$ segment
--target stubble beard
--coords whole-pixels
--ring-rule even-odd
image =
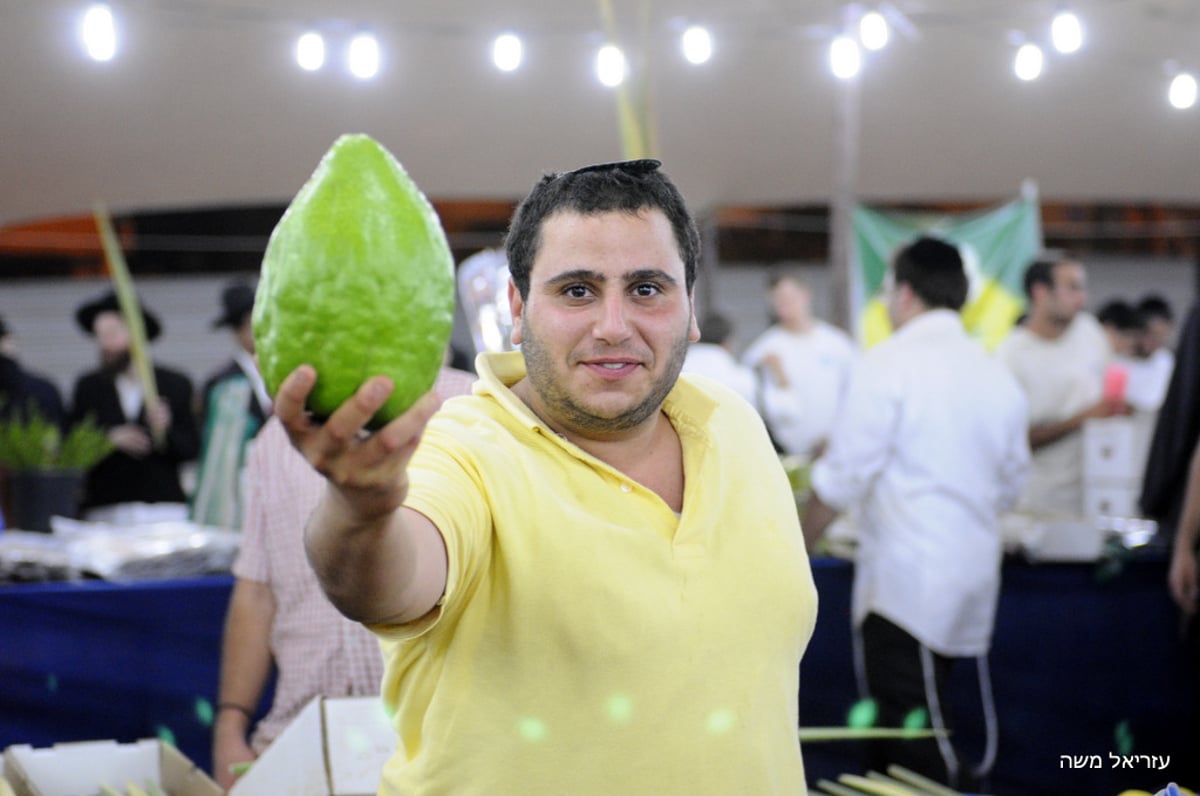
[[[668,353],[667,365],[660,377],[653,382],[647,395],[635,405],[614,414],[598,414],[566,389],[563,382],[555,378],[555,364],[538,337],[523,323],[521,349],[526,363],[527,377],[534,392],[553,414],[555,420],[573,430],[588,434],[603,435],[634,429],[656,414],[674,386],[682,367],[688,348],[688,341],[686,333],[675,341]]]

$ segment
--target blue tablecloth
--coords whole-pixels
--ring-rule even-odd
[[[226,575],[194,579],[124,583],[103,582],[0,585],[0,749],[18,742],[44,747],[57,742],[114,738],[122,743],[151,736],[172,740],[189,758],[206,769],[210,767],[211,723],[218,681],[220,639],[233,578]]]
[[[1090,564],[1030,564],[1016,559],[1006,562],[990,662],[999,726],[999,748],[988,793],[1017,796],[1114,796],[1128,787],[1155,792],[1180,775],[1185,761],[1200,759],[1200,749],[1188,749],[1183,733],[1191,720],[1194,661],[1181,638],[1178,616],[1166,589],[1166,562],[1160,559],[1130,561],[1115,575]],[[813,570],[821,600],[817,631],[801,666],[800,724],[811,726],[844,724],[856,695],[851,649],[849,604],[853,567],[846,562],[816,558]],[[951,696],[956,739],[966,749],[968,761],[979,762],[983,753],[983,720],[974,665],[957,666]],[[810,780],[863,771],[862,751],[857,743],[810,744],[804,751]],[[1170,755],[1171,764],[1161,772],[1139,758],[1131,769],[1109,755]],[[1068,754],[1084,764],[1076,769],[1061,759]]]
[[[1189,718],[1191,680],[1176,617],[1165,588],[1164,561],[1136,561],[1114,576],[1101,579],[1090,565],[1006,563],[991,663],[1001,736],[990,792],[1003,796],[1095,794],[1113,796],[1128,786],[1157,791],[1190,753],[1180,733]],[[111,738],[124,741],[157,736],[170,737],[188,757],[206,768],[210,765],[210,708],[216,697],[222,628],[232,579],[226,576],[167,582],[0,585],[0,746]],[[851,656],[849,602],[852,567],[843,561],[816,559],[813,566],[821,601],[817,630],[801,668],[800,717],[804,726],[841,725],[857,697]],[[972,668],[961,666],[955,675],[953,709],[958,736],[972,759],[982,752],[982,722]],[[810,780],[863,771],[857,743],[807,744],[805,754]],[[1109,753],[1172,756],[1167,771],[1112,768]],[[1064,768],[1060,756],[1100,756],[1102,767]]]

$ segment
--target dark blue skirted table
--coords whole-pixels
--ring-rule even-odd
[[[1189,756],[1182,733],[1192,706],[1190,665],[1165,586],[1166,563],[1161,558],[1131,561],[1117,574],[1099,572],[1094,565],[1006,562],[991,663],[1001,736],[990,792],[1002,796],[1097,794],[1113,796],[1128,786],[1157,791]],[[170,738],[191,759],[207,769],[210,764],[211,709],[216,697],[221,635],[232,579],[219,576],[184,580],[123,583],[92,582],[0,586],[0,748],[17,742],[42,746],[64,741],[112,738],[124,742],[154,736]],[[852,565],[838,560],[815,559],[813,566],[821,601],[816,633],[801,668],[800,715],[804,726],[840,725],[856,699],[850,637],[849,602]],[[970,759],[982,755],[983,727],[972,666],[956,670],[952,700],[953,720]],[[805,754],[810,780],[863,770],[857,743],[807,744]],[[1171,756],[1167,771],[1112,768],[1110,754]],[[1062,754],[1088,760],[1089,767],[1063,767]]]
[[[1016,558],[1006,561],[990,663],[999,728],[999,746],[989,792],[1005,796],[1096,794],[1114,796],[1126,788],[1137,788],[1154,792],[1182,775],[1185,761],[1200,760],[1200,749],[1188,749],[1185,731],[1191,720],[1196,661],[1181,638],[1178,614],[1167,592],[1165,559],[1151,556],[1128,561],[1116,572],[1090,564],[1032,564]],[[851,648],[849,604],[853,565],[833,559],[814,559],[813,566],[821,602],[817,631],[801,667],[800,710],[802,726],[843,724],[856,698]],[[984,741],[983,720],[974,665],[956,667],[951,698],[954,729],[970,763],[982,759]],[[807,745],[805,755],[810,780],[862,771],[862,751],[855,742]],[[1132,769],[1124,766],[1129,755],[1171,756],[1165,771],[1138,756]]]
[[[185,755],[207,770],[210,766],[212,712],[217,690],[221,635],[233,579],[226,575],[182,580],[111,583],[103,581],[8,585],[0,584],[0,748],[19,742],[45,747],[57,742],[113,738],[123,743],[145,737],[161,737],[173,741]]]

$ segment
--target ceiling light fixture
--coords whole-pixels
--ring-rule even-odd
[[[82,17],[80,28],[82,42],[89,57],[98,62],[106,62],[113,59],[116,53],[117,41],[114,16],[109,6],[103,3],[95,3],[89,7]]]

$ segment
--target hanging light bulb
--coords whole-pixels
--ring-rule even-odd
[[[1180,110],[1185,110],[1194,106],[1197,100],[1198,86],[1196,78],[1188,72],[1180,72],[1172,78],[1168,91],[1168,100],[1173,107]]]
[[[886,46],[890,37],[889,25],[883,14],[878,11],[873,10],[864,14],[859,21],[859,38],[866,50],[877,51]]]
[[[523,47],[521,39],[516,35],[509,33],[498,35],[494,41],[492,50],[493,62],[498,69],[505,72],[515,71],[521,65],[523,57]]]
[[[317,71],[323,66],[325,59],[325,42],[321,34],[315,31],[309,31],[302,34],[298,39],[296,44],[295,53],[297,64],[305,71]]]
[[[1031,43],[1025,43],[1018,48],[1014,61],[1014,71],[1017,77],[1024,81],[1031,81],[1037,79],[1043,70],[1044,56],[1040,47]]]
[[[711,35],[706,28],[699,26],[691,26],[684,31],[681,38],[681,45],[685,57],[690,63],[698,65],[707,62],[711,57],[713,48]]]
[[[1083,33],[1081,23],[1075,14],[1066,10],[1057,13],[1051,23],[1051,34],[1053,45],[1058,52],[1065,54],[1075,53],[1083,44]]]
[[[89,7],[82,17],[80,29],[82,42],[89,57],[98,62],[107,62],[115,56],[117,43],[114,17],[109,6],[103,3],[95,3]]]
[[[861,66],[861,55],[857,43],[848,36],[838,36],[831,42],[829,50],[829,63],[831,71],[835,77],[845,80],[851,79],[859,73]]]
[[[377,75],[380,65],[380,51],[378,42],[372,33],[360,33],[351,40],[348,49],[347,63],[351,74],[360,79],[370,79]]]
[[[597,77],[603,85],[611,88],[620,85],[626,77],[626,59],[621,49],[614,45],[609,44],[600,48],[597,54],[595,65]]]

